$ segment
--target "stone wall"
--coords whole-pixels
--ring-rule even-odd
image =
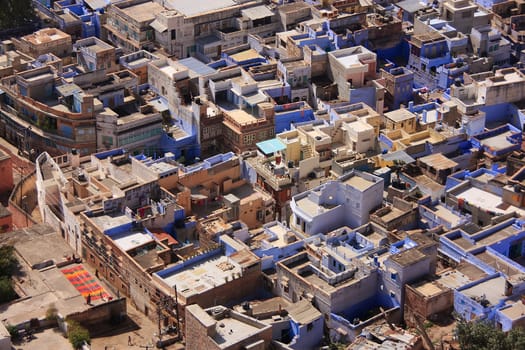
[[[39,223],[32,215],[33,210],[37,207],[36,176],[36,174],[34,170],[32,173],[21,179],[21,180],[15,187],[9,199],[9,210],[12,214],[12,223],[17,227],[29,227]]]
[[[106,322],[113,322],[117,323],[125,320],[127,316],[127,309],[126,298],[119,298],[121,299],[116,299],[103,304],[97,305],[87,310],[69,315],[66,317],[76,321],[84,326],[88,327],[92,325],[99,325]]]

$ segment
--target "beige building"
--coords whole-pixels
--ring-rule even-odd
[[[95,37],[89,37],[81,40],[77,40],[73,46],[74,50],[77,54],[77,63],[86,71],[104,70],[107,73],[111,73],[119,70],[119,66],[116,62],[116,51],[114,47]]]
[[[167,9],[159,13],[151,25],[155,32],[155,37],[158,44],[171,55],[180,58],[196,56],[220,57],[221,52],[246,43],[248,34],[255,34],[265,38],[280,29],[274,12],[257,1],[237,1],[231,0],[209,1],[200,1],[196,7],[195,1],[189,0],[166,1],[154,0]]]
[[[35,58],[45,54],[52,53],[61,58],[65,58],[71,55],[72,49],[72,41],[71,36],[55,28],[45,28],[35,32],[32,34],[21,37],[20,39],[15,41],[15,45],[18,50]]]
[[[14,74],[15,72],[20,71],[27,69],[28,65],[33,59],[33,58],[19,51],[15,50],[14,43],[10,40],[5,40],[0,43],[0,79]]]
[[[478,111],[479,107],[484,106],[494,105],[507,102],[511,103],[520,101],[525,95],[525,76],[521,71],[516,68],[506,68],[492,72],[488,72],[466,75],[463,84],[459,86],[452,85],[450,93],[453,102],[458,105],[458,109],[461,113],[472,114]]]
[[[171,191],[177,199],[178,204],[184,208],[186,215],[197,215],[201,217],[219,215],[229,220],[239,220],[245,223],[250,229],[258,227],[274,219],[274,207],[275,203],[270,194],[258,187],[248,183],[241,176],[241,161],[239,157],[230,152],[225,154],[218,154],[190,167],[185,167],[175,162],[172,155],[168,155],[163,158],[153,162],[149,160],[143,163],[137,161],[133,163],[145,177],[158,177],[159,185]]]
[[[333,81],[337,84],[339,91],[339,98],[345,101],[350,99],[350,90],[354,88],[359,88],[364,87],[368,80],[373,80],[376,76],[376,54],[362,46],[358,46],[330,52],[328,55],[329,67],[329,72]]]
[[[477,5],[469,0],[447,0],[442,3],[442,18],[451,23],[449,24],[464,34],[470,34],[472,28],[490,24],[492,14],[478,8]]]
[[[412,113],[408,110],[402,107],[401,109],[385,113],[384,116],[384,120],[386,129],[391,130],[396,130],[400,129],[410,134],[416,131],[416,115]]]
[[[117,46],[122,48],[125,53],[130,53],[138,50],[147,49],[153,49],[154,45],[154,30],[149,26],[160,12],[164,10],[163,6],[149,0],[128,0],[115,3],[108,7],[107,14],[107,22],[103,26],[107,35],[107,40]]]
[[[244,349],[261,350],[269,349],[272,341],[272,326],[222,306],[216,306],[205,310],[197,305],[191,305],[186,308],[186,346],[188,349],[203,350],[220,350],[224,349],[233,350],[240,350]]]

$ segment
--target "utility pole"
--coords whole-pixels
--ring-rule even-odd
[[[173,304],[173,301],[171,297],[164,295],[163,294],[157,304],[158,332],[158,341],[161,342],[162,340],[162,323],[166,318],[167,317],[166,313],[172,314],[170,310]]]
[[[164,308],[165,310],[165,299],[163,295],[157,304],[157,308],[158,328],[158,337],[159,343],[162,339],[162,322],[164,318],[163,311]]]
[[[177,326],[177,335],[180,340],[182,338],[182,334],[180,325],[179,308],[178,298],[177,287],[175,284],[174,287],[175,303],[174,307],[175,307]]]

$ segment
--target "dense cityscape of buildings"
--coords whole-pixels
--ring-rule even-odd
[[[126,300],[160,327],[155,339],[159,347],[183,341],[187,349],[315,349],[335,343],[351,349],[435,349],[424,325],[454,315],[467,321],[483,320],[505,332],[525,325],[525,149],[522,145],[525,125],[525,4],[515,0],[437,0],[433,1],[305,0],[32,0],[48,27],[0,41],[0,136],[17,148],[15,155],[0,151],[0,193],[11,194],[0,208],[0,244],[12,244],[29,276],[43,285],[53,280],[67,291],[61,294],[51,287],[40,295],[31,283],[17,280],[20,300],[2,311],[1,322],[23,328],[44,316],[48,305],[55,304],[61,315],[91,325],[126,313]],[[78,292],[63,280],[77,267],[105,287],[104,292]],[[441,349],[454,349],[453,333],[445,342],[441,336]],[[33,298],[40,306],[36,311],[27,306]],[[0,350],[7,338],[0,328]],[[13,170],[21,174],[14,182]]]

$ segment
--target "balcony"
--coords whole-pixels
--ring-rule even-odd
[[[252,158],[248,160],[253,167],[254,167],[256,171],[271,187],[277,191],[283,188],[292,184],[292,180],[287,172],[283,175],[276,175],[272,169],[269,161],[258,158]]]

